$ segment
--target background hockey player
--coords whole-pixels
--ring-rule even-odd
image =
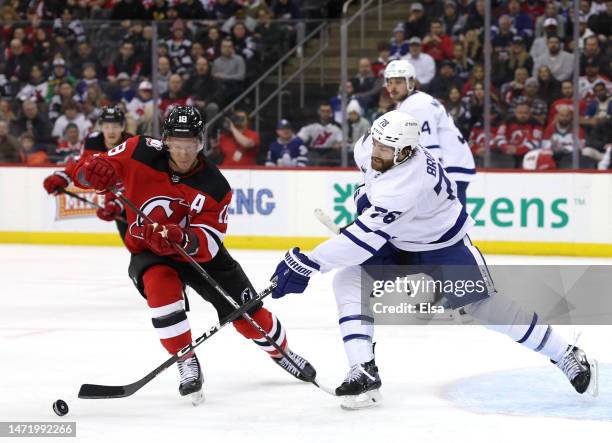
[[[132,136],[132,134],[125,132],[125,116],[122,110],[117,107],[104,107],[99,119],[100,131],[91,133],[85,140],[81,158],[89,157],[95,154],[105,152],[122,143]],[[124,222],[116,220],[124,211],[123,204],[111,193],[105,194],[105,203],[104,208],[98,209],[96,213],[99,218],[105,221],[116,221],[118,229],[123,240],[128,226]],[[70,177],[71,170],[75,167],[76,161],[73,160],[67,164],[64,170],[56,172],[45,178],[43,185],[46,191],[50,194],[54,194],[62,191],[68,187],[72,181]]]
[[[333,285],[338,308],[340,328],[351,369],[345,380],[336,390],[337,395],[346,396],[345,405],[351,407],[365,406],[376,399],[376,391],[381,384],[374,358],[373,343],[373,318],[368,306],[363,306],[361,299],[361,264],[374,257],[386,246],[395,248],[395,264],[432,266],[433,277],[441,281],[481,281],[487,284],[483,293],[459,296],[449,291],[444,294],[451,309],[462,309],[488,328],[506,334],[517,342],[550,358],[565,374],[579,393],[589,391],[596,393],[596,371],[592,371],[583,351],[571,345],[550,326],[541,322],[537,314],[525,312],[513,301],[496,292],[480,251],[471,242],[467,234],[474,222],[457,198],[457,188],[428,150],[418,145],[420,121],[403,112],[392,111],[383,115],[373,123],[370,134],[359,140],[354,149],[355,161],[362,171],[368,204],[360,204],[361,212],[354,223],[343,229],[340,235],[324,242],[307,255],[296,248],[289,250],[272,275],[279,280],[272,297],[278,298],[290,293],[303,293],[312,275],[338,268]]]
[[[441,162],[447,175],[457,183],[457,196],[465,207],[466,191],[476,172],[474,160],[468,144],[441,103],[429,94],[416,90],[416,73],[412,64],[405,60],[394,60],[387,65],[384,73],[386,89],[396,104],[396,109],[414,116],[419,120],[421,133],[420,145],[431,151],[432,155]]]
[[[190,325],[186,313],[182,292],[183,285],[187,284],[213,305],[221,319],[225,317],[235,309],[187,263],[174,249],[175,244],[184,248],[238,304],[243,304],[255,294],[253,287],[239,264],[231,256],[223,245],[232,193],[229,184],[221,173],[203,154],[203,120],[196,108],[177,106],[170,113],[164,123],[162,140],[144,136],[133,137],[105,153],[82,159],[74,169],[72,177],[78,186],[106,192],[122,181],[125,188],[124,195],[155,223],[148,223],[128,208],[127,215],[129,227],[125,239],[127,247],[132,254],[128,273],[149,305],[153,325],[165,349],[172,355],[192,342]],[[314,368],[304,359],[289,349],[285,330],[277,318],[259,303],[247,312],[290,357],[302,369],[301,373],[271,345],[244,319],[234,320],[233,325],[245,337],[251,339],[272,357],[274,361],[295,377],[303,379],[305,374],[314,378]],[[196,354],[192,352],[187,354],[177,363],[180,375],[180,395],[193,394],[194,403],[201,401],[203,377]]]

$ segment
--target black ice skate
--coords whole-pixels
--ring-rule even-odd
[[[561,359],[557,362],[553,362],[556,366],[560,368],[569,380],[578,393],[582,394],[586,392],[595,397],[598,395],[598,363],[594,359],[591,363],[587,360],[586,355],[580,348],[570,345]]]
[[[273,358],[274,362],[284,369],[287,372],[300,380],[308,382],[315,380],[316,376],[316,370],[307,360],[289,349],[286,352],[291,359],[300,369],[299,371],[293,364],[292,365],[286,357],[278,358]]]
[[[193,353],[190,355],[178,360],[177,365],[179,370],[180,378],[179,393],[183,396],[191,395],[192,404],[195,406],[204,401],[203,384],[203,377],[199,362],[196,355]]]
[[[343,397],[341,407],[345,409],[359,409],[374,406],[380,402],[380,395],[378,390],[381,386],[381,382],[376,364],[374,359],[370,360],[372,361],[352,366],[344,381],[335,391],[337,396]]]

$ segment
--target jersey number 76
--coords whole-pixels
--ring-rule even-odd
[[[442,187],[443,180],[446,186],[446,191],[448,195],[447,199],[452,200],[456,199],[456,197],[453,193],[452,184],[449,178],[445,174],[444,170],[438,162],[438,173],[439,171],[438,178],[439,176],[438,182],[434,187],[434,191],[437,195],[441,195]]]
[[[372,218],[376,218],[382,215],[384,215],[382,219],[385,224],[388,224],[393,222],[401,213],[402,212],[396,211],[389,211],[386,209],[381,207],[375,206],[374,207],[374,212],[369,216]]]

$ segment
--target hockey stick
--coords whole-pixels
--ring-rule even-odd
[[[241,307],[202,267],[199,263],[184,250],[180,245],[173,243],[174,248],[224,299],[236,309]],[[244,319],[262,335],[271,346],[275,348],[277,352],[283,356],[302,376],[307,381],[322,389],[324,392],[331,393],[328,389],[321,388],[316,380],[316,370],[315,373],[315,378],[308,377],[304,372],[291,358],[264,330],[246,311],[241,314]],[[127,206],[145,221],[152,224],[154,223],[152,219],[145,214],[128,199],[122,192],[115,189],[110,190]]]
[[[182,349],[141,379],[131,384],[120,386],[115,386],[88,384],[82,384],[77,397],[85,399],[120,398],[129,396],[135,393],[165,370],[178,361],[180,357],[190,352],[212,336],[229,323],[239,317],[271,293],[275,286],[275,282],[255,297],[222,319],[194,341]]]
[[[337,235],[340,233],[341,228],[336,224],[332,220],[322,209],[318,208],[314,209],[314,214],[317,219],[333,233]]]
[[[58,191],[78,200],[90,205],[91,206],[100,209],[104,209],[104,207],[79,195],[70,191],[65,190],[67,189],[63,189],[59,191]],[[127,221],[124,217],[120,216],[116,216],[115,220],[127,223]]]

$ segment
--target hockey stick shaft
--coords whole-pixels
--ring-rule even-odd
[[[325,226],[333,233],[337,235],[340,233],[341,228],[336,224],[332,220],[322,209],[316,208],[314,211],[315,217]]]
[[[210,285],[235,309],[239,309],[240,305],[210,276],[202,266],[179,245],[174,242],[173,247],[204,279]],[[256,329],[277,352],[289,361],[292,366],[306,379],[319,387],[315,380],[308,380],[307,376],[299,366],[293,360],[268,334],[247,312],[243,312],[242,316],[252,327]],[[120,191],[114,189],[110,190],[127,206],[145,221],[152,224],[154,223],[152,219],[145,214],[129,199]]]
[[[104,209],[104,207],[75,193],[72,192],[65,189],[59,191],[69,196],[85,203],[93,207],[100,209]],[[127,221],[124,217],[120,216],[116,216],[115,219],[122,222],[127,223]]]
[[[130,396],[139,390],[155,378],[166,369],[178,361],[180,357],[192,351],[215,334],[221,329],[250,309],[270,294],[275,286],[275,283],[270,286],[236,310],[229,314],[188,345],[183,348],[141,379],[131,384],[120,386],[85,384],[81,386],[78,397],[85,399],[119,398]]]

